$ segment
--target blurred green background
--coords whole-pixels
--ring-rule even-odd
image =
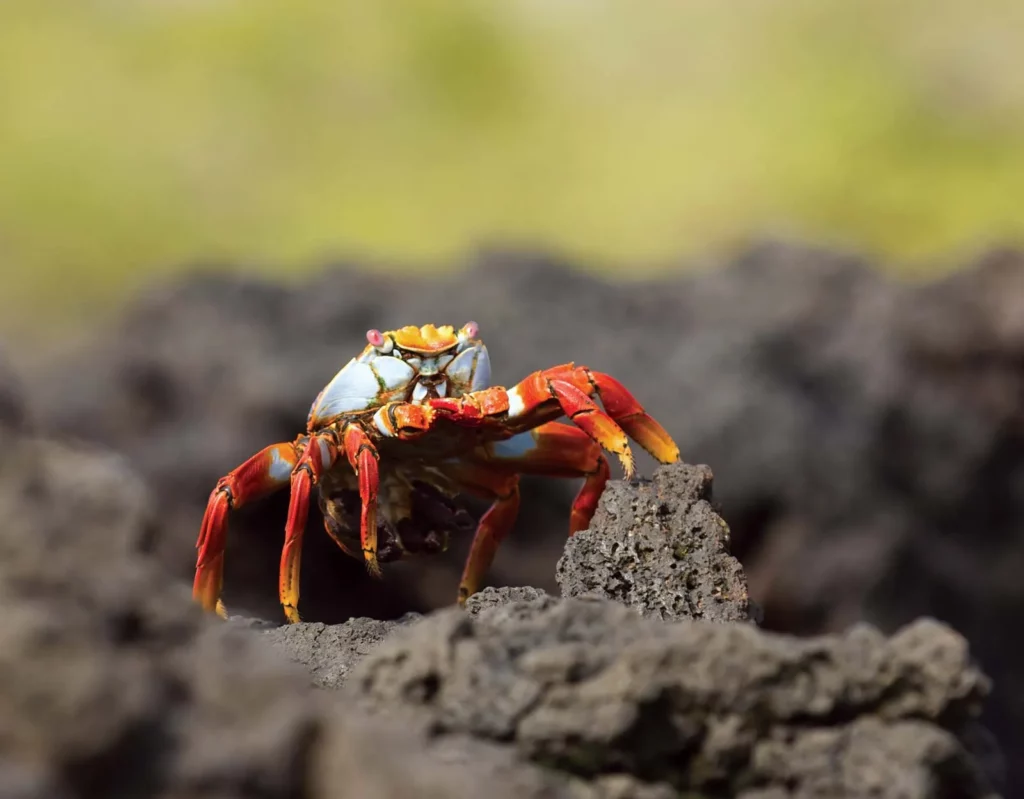
[[[291,0],[121,0],[64,2],[0,2],[0,331],[30,330],[39,336],[99,311],[154,274],[213,260],[276,274],[299,274],[331,257],[367,257],[415,268],[446,268],[483,242],[555,248],[602,270],[628,262],[637,270],[677,267],[684,258],[725,251],[761,234],[795,236],[867,251],[910,275],[941,266],[982,245],[1019,239],[1024,229],[1024,6],[1019,0],[694,1],[470,0]]]

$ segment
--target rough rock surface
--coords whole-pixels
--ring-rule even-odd
[[[336,688],[341,686],[354,664],[400,626],[418,618],[416,614],[409,614],[402,619],[394,621],[381,621],[365,618],[352,619],[338,625],[326,625],[322,623],[308,623],[279,626],[265,633],[266,637],[280,651],[309,670],[316,686],[324,688]]]
[[[887,281],[860,258],[818,249],[768,243],[708,270],[617,285],[572,270],[573,264],[531,253],[484,252],[459,273],[423,278],[337,267],[291,287],[244,277],[199,275],[151,291],[117,320],[55,361],[26,357],[37,370],[26,378],[33,413],[53,433],[103,443],[123,453],[152,485],[163,533],[153,540],[159,554],[185,581],[191,578],[194,538],[209,490],[224,471],[271,441],[290,439],[303,426],[309,403],[330,376],[360,347],[367,327],[477,319],[486,335],[497,381],[509,385],[534,369],[575,359],[619,378],[674,435],[688,461],[711,464],[720,483],[716,495],[766,628],[805,634],[841,630],[863,618],[890,632],[922,615],[935,615],[965,634],[996,688],[985,717],[1010,756],[1011,786],[1024,795],[1024,737],[1024,639],[1005,633],[1019,626],[1024,597],[1024,373],[1024,253],[993,250],[953,276],[921,285]],[[314,507],[304,561],[302,602],[306,618],[333,623],[354,616],[393,618],[451,603],[468,542],[456,542],[446,557],[389,568],[380,583],[320,534]],[[552,592],[574,485],[545,480],[525,481],[521,519],[501,549],[490,578],[496,585],[533,585]],[[276,576],[286,500],[279,496],[237,513],[228,545],[226,594],[230,608],[277,619]]]
[[[764,633],[752,625],[685,622],[667,624],[645,620],[614,602],[540,598],[470,615],[457,610],[442,611],[391,636],[354,667],[344,689],[352,704],[372,708],[402,708],[425,715],[433,730],[510,743],[531,760],[584,777],[627,774],[642,782],[723,797],[772,788],[794,796],[986,796],[991,788],[959,736],[972,722],[988,689],[987,679],[970,664],[964,639],[938,623],[925,621],[909,626],[890,639],[863,625],[842,636],[802,641]]]
[[[636,485],[611,482],[602,496],[589,530],[582,531],[571,537],[557,566],[557,579],[563,596],[574,597],[595,594],[634,608],[642,614],[665,619],[706,619],[712,621],[746,621],[752,617],[744,570],[728,550],[729,527],[712,506],[712,472],[707,466],[690,466],[682,463],[657,468],[652,481],[642,480]]]

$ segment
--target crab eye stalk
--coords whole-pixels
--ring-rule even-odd
[[[463,344],[475,338],[479,332],[479,325],[474,321],[469,321],[463,326],[459,332],[458,337],[460,343]]]
[[[366,336],[368,343],[378,350],[381,354],[387,354],[391,352],[394,346],[393,341],[390,337],[386,337],[378,330],[372,329],[367,331]]]

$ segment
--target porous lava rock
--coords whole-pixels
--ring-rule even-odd
[[[305,623],[281,625],[266,631],[265,636],[277,649],[308,669],[316,686],[326,688],[337,688],[341,686],[354,664],[400,626],[418,618],[418,614],[409,614],[400,620],[382,621],[366,618],[351,619],[342,624]]]
[[[746,621],[752,617],[744,572],[739,562],[729,552],[729,526],[711,505],[713,476],[709,467],[679,463],[656,468],[652,480],[639,480],[634,486],[617,480],[609,484],[601,498],[589,529],[571,536],[557,565],[557,578],[563,597],[597,595],[634,608],[643,615],[667,619],[706,619],[712,621]]]
[[[568,600],[540,597],[468,614],[458,610],[441,611],[396,632],[355,665],[343,689],[353,706],[405,711],[441,734],[461,734],[514,746],[526,759],[585,778],[626,775],[648,787],[709,796],[977,797],[994,795],[990,783],[963,741],[988,690],[988,680],[970,663],[964,639],[933,620],[912,624],[888,639],[870,627],[860,625],[846,634],[802,641],[763,632],[751,624],[653,621],[609,600]]]

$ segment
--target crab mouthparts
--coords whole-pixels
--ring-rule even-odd
[[[442,374],[435,374],[428,376],[420,376],[416,383],[412,393],[412,402],[421,402],[427,399],[445,397],[447,392],[447,380]]]

